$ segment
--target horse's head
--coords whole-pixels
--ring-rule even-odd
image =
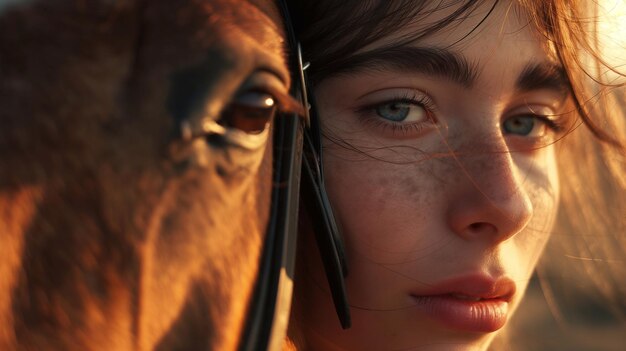
[[[277,8],[270,0],[94,1],[1,0],[0,5],[0,349],[109,350],[232,349],[236,344],[256,273],[260,248],[269,215],[271,176],[271,135],[268,125],[276,109],[296,107],[287,95],[289,78],[284,56],[282,26]]]

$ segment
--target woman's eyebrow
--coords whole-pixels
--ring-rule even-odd
[[[412,72],[446,79],[467,88],[473,87],[478,73],[477,65],[469,62],[466,58],[459,54],[444,48],[428,47],[398,46],[376,49],[358,54],[337,61],[332,64],[332,75],[348,74],[360,71],[376,71],[395,70]]]
[[[443,78],[467,88],[471,88],[476,82],[479,70],[477,64],[469,62],[464,56],[448,49],[432,47],[398,46],[396,47],[375,49],[367,52],[357,54],[333,63],[332,75],[349,74],[364,71],[383,71],[390,70],[408,72]],[[520,91],[527,91],[547,89],[562,92],[565,96],[570,90],[569,81],[562,66],[556,63],[547,61],[543,62],[529,62],[522,71],[516,82],[516,89]]]
[[[553,62],[530,62],[525,67],[519,76],[516,83],[516,88],[521,91],[544,90],[544,89],[557,91],[567,95],[570,90],[570,84],[564,69],[561,65]]]

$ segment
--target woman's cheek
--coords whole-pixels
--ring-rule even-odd
[[[419,179],[433,179],[425,176],[417,165],[396,165],[383,161],[376,160],[356,161],[347,161],[343,158],[328,152],[325,160],[326,181],[330,199],[336,216],[342,229],[342,234],[347,249],[350,253],[384,264],[393,264],[408,259],[422,240],[420,233],[428,224],[430,206],[425,184],[420,184]]]

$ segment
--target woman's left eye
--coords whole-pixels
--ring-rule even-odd
[[[503,131],[508,134],[514,134],[522,136],[536,138],[545,136],[551,129],[557,131],[558,131],[558,127],[555,122],[551,120],[546,116],[529,114],[531,115],[518,115],[507,118],[502,124]]]

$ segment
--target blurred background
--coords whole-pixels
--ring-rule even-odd
[[[574,286],[567,294],[556,296],[559,301],[559,313],[554,313],[554,306],[546,298],[537,277],[532,280],[524,301],[511,321],[507,344],[494,345],[493,350],[538,351],[626,351],[626,324],[623,318],[623,311],[621,316],[604,302],[602,298],[595,294],[587,292],[574,282],[565,285]]]

